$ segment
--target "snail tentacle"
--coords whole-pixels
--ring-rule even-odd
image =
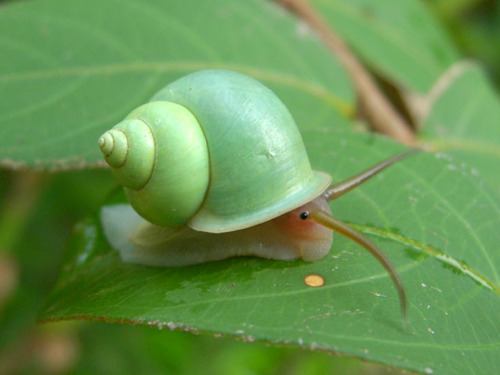
[[[320,210],[309,212],[309,217],[314,221],[352,240],[360,245],[370,252],[379,262],[383,266],[390,276],[397,289],[400,301],[401,311],[404,326],[406,327],[407,315],[407,305],[405,292],[401,281],[396,271],[384,253],[373,243],[360,233],[343,222],[324,211]]]
[[[325,191],[324,196],[328,201],[334,200],[347,193],[367,181],[386,168],[401,160],[421,151],[417,149],[411,149],[411,150],[398,154],[380,163],[343,181],[333,184]]]

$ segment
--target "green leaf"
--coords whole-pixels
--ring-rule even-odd
[[[491,188],[500,194],[500,98],[491,85],[484,73],[478,66],[469,63],[458,66],[459,74],[448,81],[445,87],[436,100],[429,115],[424,122],[421,136],[423,141],[428,142],[448,155],[453,155],[460,163],[450,162],[447,167],[465,173],[470,173],[480,176]]]
[[[366,62],[373,69],[390,80],[394,81],[397,86],[403,86],[407,89],[423,93],[427,92],[438,78],[450,65],[458,60],[459,55],[448,37],[426,8],[424,2],[413,0],[402,1],[398,0],[354,0],[350,1],[340,0],[314,0],[313,4],[320,10],[329,23],[352,47]]]
[[[12,166],[23,165],[57,169],[88,166],[101,159],[96,143],[100,134],[119,121],[134,108],[148,101],[160,88],[190,71],[208,68],[223,68],[241,71],[257,78],[273,89],[291,110],[298,123],[305,127],[321,121],[346,125],[345,117],[352,116],[354,95],[346,76],[339,65],[311,34],[301,32],[295,20],[275,4],[256,0],[247,1],[219,0],[207,2],[190,1],[136,0],[121,1],[109,0],[41,0],[4,6],[0,15],[0,56],[0,101],[2,108],[0,115],[0,165]]]
[[[111,250],[103,237],[97,216],[80,224],[69,247],[69,262],[41,317],[45,321],[68,319],[83,319],[151,325],[159,328],[218,333],[243,340],[282,344],[325,350],[426,373],[443,374],[493,373],[500,364],[498,357],[500,331],[496,318],[500,305],[499,273],[500,255],[496,250],[498,242],[499,204],[474,176],[461,174],[447,168],[448,161],[432,154],[421,153],[392,167],[373,180],[332,204],[333,213],[367,235],[387,253],[400,274],[409,296],[409,331],[403,331],[397,294],[390,279],[377,262],[356,244],[337,235],[330,254],[324,260],[312,263],[273,261],[251,258],[237,258],[182,268],[156,268],[123,263],[116,251]],[[314,168],[329,171],[337,182],[400,150],[400,146],[378,136],[358,135],[322,128],[303,132]],[[326,285],[318,288],[308,287],[303,280],[308,274],[320,274],[326,279]]]

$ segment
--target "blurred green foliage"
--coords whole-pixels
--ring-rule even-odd
[[[448,30],[457,45],[465,56],[483,63],[485,68],[490,74],[497,87],[500,87],[500,3],[496,0],[426,0],[430,7]]]
[[[2,282],[10,274],[9,288],[0,288],[0,374],[61,373],[86,374],[242,374],[368,374],[399,373],[399,371],[366,364],[354,359],[335,357],[325,353],[316,353],[290,348],[267,347],[261,344],[240,343],[230,339],[194,335],[182,332],[159,331],[153,328],[82,322],[36,326],[36,315],[57,276],[67,239],[75,222],[92,212],[116,186],[106,171],[79,171],[54,175],[0,170],[0,257]],[[496,84],[500,86],[500,12],[498,0],[427,0],[426,2],[445,26],[464,54],[484,63]],[[1,7],[10,1],[0,1]]]

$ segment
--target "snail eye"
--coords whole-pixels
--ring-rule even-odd
[[[301,220],[306,220],[309,216],[309,212],[307,211],[303,211],[305,212],[301,212],[299,216]]]

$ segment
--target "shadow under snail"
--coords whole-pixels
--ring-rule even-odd
[[[100,137],[98,144],[115,177],[124,188],[131,205],[104,206],[101,215],[105,234],[112,246],[119,250],[124,261],[157,266],[183,266],[239,256],[256,256],[270,259],[315,261],[324,258],[330,250],[334,231],[352,239],[370,252],[385,268],[398,290],[403,318],[406,313],[405,292],[397,273],[385,255],[371,241],[332,215],[328,203],[358,186],[385,168],[413,153],[409,151],[395,156],[344,181],[331,185],[331,177],[325,173],[312,170],[301,136],[289,111],[273,92],[256,80],[236,72],[220,70],[206,70],[190,74],[166,86],[147,103],[132,111],[124,120]]]

